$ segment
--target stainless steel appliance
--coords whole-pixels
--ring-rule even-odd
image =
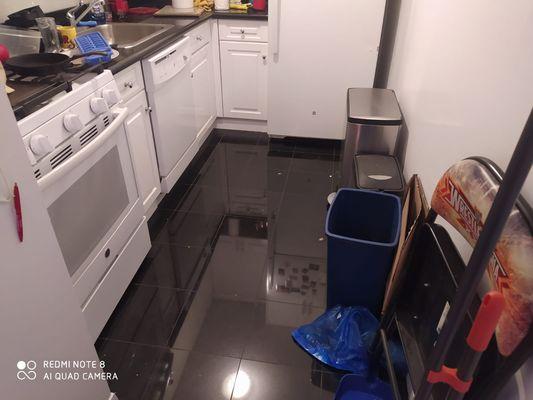
[[[349,88],[347,96],[347,127],[345,139],[343,143],[342,174],[342,186],[353,186],[354,155],[362,154],[387,155],[391,156],[395,155],[399,132],[401,128],[403,119],[394,91],[387,89],[365,88]]]

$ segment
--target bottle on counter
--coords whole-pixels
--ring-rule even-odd
[[[173,8],[180,9],[188,9],[193,8],[194,3],[193,0],[172,0],[172,4]]]
[[[253,9],[262,11],[266,9],[267,5],[267,0],[254,0],[253,3]]]
[[[104,10],[105,10],[106,23],[110,23],[113,22],[113,15],[112,8],[110,2],[107,2],[106,1]]]
[[[99,25],[104,24],[107,22],[106,18],[106,14],[104,4],[97,4],[93,6],[92,15],[92,20],[97,21],[95,22]]]
[[[114,14],[119,21],[125,19],[129,10],[128,0],[111,0],[109,3]]]

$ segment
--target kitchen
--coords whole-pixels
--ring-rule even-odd
[[[526,38],[531,37],[531,6],[524,1],[509,6],[453,5],[420,5],[413,1],[347,2],[331,7],[318,2],[270,1],[267,8],[258,0],[255,8],[214,3],[214,10],[205,12],[146,1],[115,5],[113,21],[77,28],[78,38],[104,38],[112,49],[103,61],[88,66],[77,62],[46,76],[23,76],[27,62],[14,69],[6,59],[7,86],[15,90],[2,100],[2,118],[8,131],[2,139],[2,197],[18,182],[22,217],[15,219],[12,207],[4,206],[2,253],[20,268],[6,273],[2,315],[13,328],[5,332],[5,361],[2,365],[8,391],[14,398],[113,398],[213,398],[333,398],[339,378],[334,371],[312,362],[290,339],[291,330],[318,317],[325,306],[327,248],[324,230],[327,196],[338,189],[342,173],[339,163],[347,136],[347,89],[352,88],[387,88],[395,91],[403,122],[393,153],[405,178],[418,173],[429,196],[442,173],[453,163],[475,154],[488,157],[506,167],[533,104],[532,57]],[[20,382],[17,378],[17,360],[98,359],[105,372],[117,373],[119,379],[99,382]],[[101,2],[93,1],[85,17],[74,0],[47,0],[39,7],[59,25],[69,27],[68,10],[73,10],[74,25],[96,15]],[[295,295],[268,266],[271,261],[285,272],[296,268],[316,283]],[[530,361],[506,387],[506,398],[527,398]],[[33,3],[1,2],[1,19]],[[180,16],[133,15],[149,6]],[[469,246],[451,234],[464,258],[468,258]],[[530,175],[521,192],[531,201],[533,186]],[[0,43],[13,34],[13,27],[1,27]],[[16,292],[27,294],[18,313]],[[52,322],[46,333],[36,340],[36,332]],[[37,30],[23,31],[34,44]],[[50,54],[74,56],[71,48]],[[11,62],[19,56],[10,43]]]

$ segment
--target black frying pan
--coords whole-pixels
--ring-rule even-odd
[[[71,61],[80,58],[90,55],[107,55],[107,52],[96,52],[96,51],[81,55],[77,55],[70,57],[64,54],[56,53],[48,53],[28,54],[12,57],[4,62],[4,66],[8,69],[18,74],[28,76],[43,76],[55,74],[64,71]]]

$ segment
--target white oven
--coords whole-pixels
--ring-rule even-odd
[[[97,337],[144,258],[150,245],[142,204],[139,198],[124,123],[129,111],[119,106],[108,109],[119,101],[118,95],[110,96],[106,90],[116,90],[114,79],[51,118],[24,137],[37,180],[41,190],[65,262],[93,337]],[[95,107],[98,102],[102,107]]]

